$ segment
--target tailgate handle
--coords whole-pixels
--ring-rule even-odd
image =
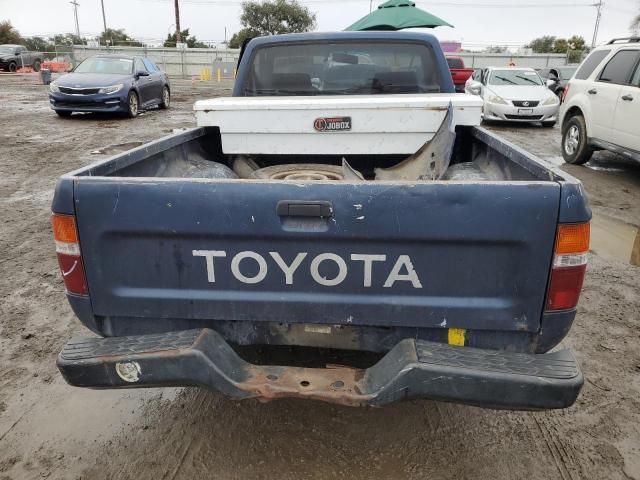
[[[278,202],[276,211],[278,216],[285,217],[317,217],[324,218],[333,216],[333,208],[331,202],[327,201],[308,201],[282,200]]]

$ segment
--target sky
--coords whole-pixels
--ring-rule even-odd
[[[583,36],[591,44],[596,17],[596,8],[592,5],[600,0],[445,0],[423,1],[417,0],[415,4],[453,24],[456,28],[442,27],[431,30],[440,40],[461,41],[466,48],[479,49],[488,45],[520,46],[541,35],[568,37],[574,34]],[[169,31],[175,30],[173,0],[103,0],[108,28],[123,28],[132,37],[150,42],[163,40]],[[75,31],[73,7],[68,0],[0,0],[0,21],[9,20],[24,36],[45,35]],[[180,0],[181,29],[187,28],[202,41],[223,42],[226,28],[228,38],[240,28],[241,0]],[[381,0],[300,0],[304,5],[317,15],[317,31],[340,31],[369,12],[371,2],[375,9]],[[629,36],[629,25],[635,14],[640,13],[640,0],[606,0],[602,9],[602,17],[598,37],[598,45],[614,37]],[[82,35],[97,35],[102,29],[101,0],[77,0],[80,31]]]

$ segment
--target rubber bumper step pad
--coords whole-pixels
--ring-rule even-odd
[[[299,397],[355,406],[379,406],[408,398],[425,398],[505,409],[537,409],[564,408],[574,403],[583,383],[583,378],[577,363],[568,349],[546,354],[526,354],[486,350],[408,339],[402,340],[375,365],[363,371],[347,367],[315,368],[253,365],[241,359],[218,333],[207,329],[127,337],[74,339],[68,342],[58,357],[58,366],[65,379],[72,385],[91,388],[116,388],[182,386],[199,386],[222,392],[230,397],[272,399],[286,397]]]

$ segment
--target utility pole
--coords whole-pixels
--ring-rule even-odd
[[[74,15],[76,30],[76,36],[80,38],[80,32],[79,25],[77,8],[80,4],[76,0],[75,0],[68,2],[74,6]]]
[[[597,13],[596,22],[594,28],[594,32],[591,47],[592,49],[595,48],[597,39],[598,31],[602,13],[601,11],[603,6],[603,1],[601,0],[596,4],[592,4],[597,8]]]
[[[372,10],[372,4],[373,0],[370,0],[370,9],[369,11],[371,14]]]
[[[175,12],[176,35],[176,44],[181,42],[180,20],[179,7],[179,0],[174,0]]]
[[[104,0],[101,0],[102,13],[104,30],[105,39],[105,43],[106,41],[107,27],[106,20],[104,4]]]

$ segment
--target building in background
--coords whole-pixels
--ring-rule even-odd
[[[442,48],[445,53],[456,53],[462,51],[462,45],[460,42],[452,41],[440,41],[440,44]]]

